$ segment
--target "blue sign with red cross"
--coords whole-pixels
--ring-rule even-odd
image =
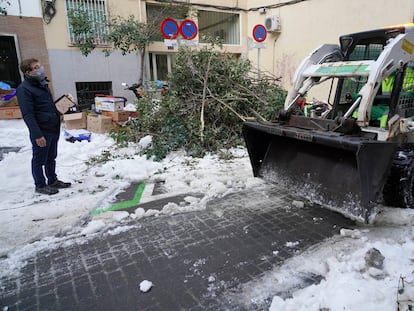
[[[174,19],[170,18],[166,18],[168,19],[164,19],[161,23],[160,28],[162,34],[165,39],[175,39],[178,35],[179,31],[179,27],[177,22]]]
[[[183,20],[180,25],[180,33],[184,39],[189,40],[190,40],[194,39],[197,35],[198,33],[198,29],[196,24],[194,21],[187,19],[185,20]]]
[[[254,40],[258,42],[264,42],[267,36],[267,30],[264,25],[260,24],[258,24],[254,26],[253,31],[253,36]]]

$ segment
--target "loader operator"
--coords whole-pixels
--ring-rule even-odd
[[[409,95],[414,96],[414,70],[412,67],[408,66],[407,67],[404,75],[404,79],[402,87],[402,91],[404,95]],[[391,93],[392,91],[396,72],[385,79],[383,80],[382,85],[382,92],[385,93]],[[414,66],[414,64],[411,65]]]
[[[411,99],[414,100],[414,69],[408,65],[405,71],[403,83],[400,98],[400,100],[407,100]],[[386,115],[388,117],[389,106],[389,102],[383,103],[377,106],[373,106],[372,109],[376,108],[377,114],[381,114],[381,116],[372,116],[374,117],[381,118],[381,127],[385,127],[387,119],[383,122]],[[385,79],[384,79],[381,86],[383,94],[391,94],[394,84],[396,72]]]
[[[379,103],[372,106],[371,111],[371,120],[377,120],[379,123],[381,128],[385,128],[388,120],[389,106],[389,100],[384,100]],[[414,69],[411,67],[407,67],[405,73],[402,87],[401,98],[409,99],[414,99]],[[382,94],[391,94],[394,84],[396,72],[391,75],[382,81],[381,88]],[[352,116],[355,118],[358,118],[358,111],[355,111]]]

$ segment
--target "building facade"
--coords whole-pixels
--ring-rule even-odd
[[[249,58],[263,72],[267,72],[281,78],[284,86],[289,89],[296,68],[302,59],[321,43],[336,43],[340,35],[399,23],[412,22],[414,18],[414,1],[410,0],[346,0],[281,0],[277,1],[265,0],[210,0],[170,1],[190,8],[186,16],[169,16],[162,13],[166,1],[156,0],[20,0],[7,7],[8,16],[0,16],[0,80],[10,80],[19,83],[22,77],[17,68],[19,61],[28,57],[38,58],[46,67],[55,97],[68,93],[72,94],[78,101],[88,103],[95,94],[111,94],[125,97],[132,101],[134,98],[132,92],[125,90],[121,83],[133,84],[140,77],[142,67],[145,80],[165,80],[167,73],[174,71],[174,56],[180,45],[190,45],[196,48],[206,43],[205,36],[220,37],[224,43],[223,52],[236,54],[241,57]],[[157,31],[142,60],[138,53],[124,55],[119,51],[115,51],[107,57],[102,51],[109,47],[103,36],[108,30],[106,21],[115,16],[127,17],[133,14],[138,21],[146,23],[152,22],[156,25]],[[87,11],[94,22],[94,38],[97,46],[88,56],[84,56],[74,44],[74,35],[68,21],[68,11],[81,8]],[[165,40],[161,33],[161,23],[166,18],[170,18],[177,22],[179,28],[185,19],[193,20],[197,27],[197,35],[192,38],[190,26],[187,39],[180,36]],[[255,42],[253,31],[258,24],[264,25],[268,30],[266,38],[261,42]]]
[[[25,58],[35,57],[42,60],[46,70],[50,70],[48,53],[46,43],[40,4],[36,1],[22,0],[17,4],[9,6],[4,3],[0,2],[0,6],[4,6],[9,14],[5,16],[0,15],[0,81],[8,81],[13,84],[19,84],[23,78],[18,66],[21,60]]]

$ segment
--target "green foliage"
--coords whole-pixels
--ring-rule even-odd
[[[106,163],[112,159],[112,156],[110,152],[111,151],[105,150],[103,151],[102,151],[100,156],[94,156],[90,158],[90,159],[86,161],[86,165],[91,166],[98,164]]]
[[[131,15],[126,19],[120,16],[116,16],[112,18],[109,25],[110,27],[110,31],[106,38],[106,39],[113,44],[113,48],[121,50],[123,55],[134,52],[138,52],[141,58],[141,66],[139,70],[141,76],[136,80],[140,83],[142,83],[142,74],[144,71],[144,60],[143,60],[147,45],[151,42],[151,28],[148,24],[140,22],[132,15]],[[110,53],[109,48],[103,51],[107,57]]]
[[[91,157],[84,163],[88,166],[93,166],[108,163],[106,162],[112,161],[118,159],[131,159],[135,156],[128,153],[124,154],[107,150],[103,150],[100,155]]]
[[[89,15],[87,11],[84,7],[80,7],[76,9],[71,9],[68,11],[68,15],[70,26],[75,36],[75,41],[74,45],[79,48],[81,52],[84,56],[88,56],[92,52],[96,46],[94,42],[93,27],[93,22]]]
[[[162,4],[151,4],[147,3],[147,22],[150,29],[151,37],[152,41],[163,41],[163,37],[160,31],[160,25],[163,19],[168,18],[172,18],[178,20],[182,20],[188,18],[190,13],[191,7],[189,2],[185,3],[177,4],[170,0],[165,2]]]
[[[197,50],[186,47],[180,49],[176,55],[174,72],[169,79],[169,89],[166,95],[162,97],[161,101],[151,98],[150,93],[143,99],[139,100],[137,105],[138,117],[134,122],[134,128],[131,133],[130,137],[136,140],[146,135],[153,135],[152,147],[144,151],[149,156],[153,156],[158,160],[164,158],[169,152],[183,148],[192,156],[202,156],[207,152],[216,152],[243,144],[241,130],[244,117],[258,114],[269,120],[282,108],[286,92],[277,85],[274,79],[265,76],[260,80],[255,79],[251,72],[252,68],[249,60],[239,59],[233,55],[220,53],[213,44]]]
[[[144,23],[138,22],[132,14],[126,19],[120,16],[115,16],[110,22],[110,32],[105,38],[113,44],[115,49],[121,50],[122,54],[125,55],[128,53],[136,52],[138,51],[142,53],[145,51],[146,47],[150,42],[150,35],[148,26]]]

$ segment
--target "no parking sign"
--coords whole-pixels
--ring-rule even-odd
[[[171,18],[166,18],[161,22],[160,26],[160,30],[162,34],[166,41],[176,39],[180,33],[182,38],[189,41],[194,39],[198,34],[198,28],[196,24],[193,20],[187,19],[184,20],[178,25],[177,21]]]
[[[178,35],[179,31],[179,27],[177,22],[174,19],[170,18],[166,18],[168,19],[164,19],[161,23],[160,28],[162,34],[165,39],[175,39]]]
[[[180,33],[184,39],[188,40],[192,40],[193,39],[197,36],[198,30],[196,23],[194,21],[187,19],[185,20],[183,20],[180,25]]]
[[[258,25],[255,25],[252,32],[254,40],[260,44],[261,45],[265,45],[262,42],[266,40],[267,34],[267,30],[264,25],[260,24],[256,24]],[[260,51],[262,47],[261,46],[257,46],[258,53],[257,60],[258,76],[259,80],[261,78],[260,61]]]
[[[258,24],[254,26],[253,31],[253,36],[254,40],[258,42],[264,42],[267,36],[267,30],[264,25],[260,24]]]

